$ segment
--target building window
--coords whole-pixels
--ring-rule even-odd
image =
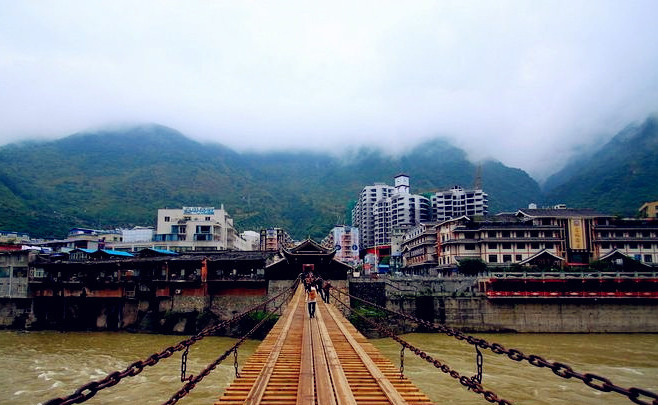
[[[475,250],[475,245],[473,244],[465,244],[464,247],[465,250]]]
[[[207,216],[206,218],[205,216],[205,221],[210,221],[211,219],[211,217]]]
[[[638,247],[637,243],[629,243],[628,248],[631,249],[637,249]]]
[[[495,243],[488,243],[488,248],[494,250],[498,248],[498,245]]]
[[[512,249],[512,243],[506,242],[507,243],[502,243],[502,249],[508,250]]]
[[[495,238],[496,236],[496,232],[494,231],[490,231],[486,233],[489,238]]]
[[[526,244],[524,243],[517,243],[516,245],[517,249],[526,249]]]
[[[512,262],[512,256],[510,255],[503,255],[503,263],[507,263]]]
[[[530,237],[533,238],[537,238],[539,236],[539,232],[537,231],[531,231],[530,233]]]
[[[652,255],[648,254],[647,254],[645,255],[644,256],[644,262],[651,263],[652,261]]]
[[[610,244],[608,243],[601,243],[601,249],[606,249],[606,250],[610,248]]]
[[[522,261],[522,255],[516,255],[515,258],[516,261],[518,262]]]
[[[540,244],[538,243],[531,243],[531,249],[540,249]]]
[[[488,259],[489,263],[497,263],[497,255],[489,255]]]
[[[165,216],[164,218],[164,222],[170,222],[170,218],[169,216]]]
[[[501,237],[504,238],[509,238],[510,236],[510,232],[508,231],[502,231],[501,233]]]

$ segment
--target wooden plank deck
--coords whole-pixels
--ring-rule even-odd
[[[416,405],[432,404],[429,398],[407,379],[399,375],[399,370],[362,336],[336,308],[318,300],[315,319],[309,318],[301,285],[283,315],[253,355],[248,359],[239,375],[215,404],[220,405],[254,404],[299,405],[407,404]]]

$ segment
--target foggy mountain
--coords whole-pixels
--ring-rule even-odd
[[[412,193],[428,193],[458,185],[470,189],[475,182],[476,166],[467,160],[465,152],[439,139],[429,141],[398,157],[392,157],[376,149],[360,149],[349,159],[338,158],[327,153],[297,151],[264,153],[238,153],[219,144],[201,144],[172,129],[156,125],[148,125],[125,129],[80,133],[54,141],[11,144],[0,148],[0,160],[6,163],[0,167],[0,203],[5,208],[0,220],[0,229],[28,232],[35,236],[63,237],[71,227],[115,228],[154,224],[158,208],[189,206],[225,206],[240,230],[277,226],[285,228],[296,238],[323,238],[335,223],[350,223],[349,208],[364,186],[377,182],[393,183],[393,176],[403,171],[409,175]],[[514,210],[541,199],[539,185],[524,171],[507,167],[498,161],[482,162],[481,175],[483,189],[489,194],[491,213],[507,210]]]
[[[606,213],[633,217],[644,202],[658,200],[658,121],[656,117],[650,117],[642,124],[629,126],[619,133],[599,150],[582,156],[559,172],[547,179],[544,189],[547,201],[554,203],[561,202],[571,206],[583,208],[594,208]]]

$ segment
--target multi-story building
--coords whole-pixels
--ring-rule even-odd
[[[378,201],[384,200],[393,194],[394,188],[383,183],[376,183],[373,185],[364,187],[355,206],[352,211],[352,226],[359,228],[359,244],[361,248],[364,248],[376,246],[375,230],[376,224],[376,217],[380,219],[377,223],[379,230],[383,232],[384,228],[381,223],[385,218],[385,212],[384,207],[378,207]]]
[[[639,210],[640,217],[643,218],[658,218],[658,201],[654,201],[650,202],[647,202],[642,205]]]
[[[264,251],[278,251],[283,248],[288,247],[292,245],[292,240],[288,233],[284,229],[278,228],[271,228],[267,229],[262,229],[260,232],[260,245],[259,250]]]
[[[360,251],[359,244],[359,228],[344,225],[334,227],[329,234],[323,241],[323,246],[336,251],[334,258],[343,263],[353,266],[357,265],[359,262],[359,255]]]
[[[422,223],[411,228],[403,235],[402,248],[403,265],[406,271],[418,275],[424,275],[428,273],[430,269],[434,268],[438,265],[437,256],[437,232],[435,223]]]
[[[28,278],[30,269],[29,266],[31,262],[33,262],[36,255],[36,251],[30,250],[20,250],[16,251],[9,251],[0,253],[0,298],[28,298]]]
[[[502,214],[483,220],[474,220],[466,216],[447,220],[437,225],[437,244],[438,268],[454,267],[464,258],[479,258],[489,266],[536,265],[543,267],[586,266],[592,262],[617,253],[647,265],[654,265],[658,257],[658,225],[654,221],[625,219],[621,221],[609,215],[601,214],[590,210],[560,209],[523,209],[514,214]]]
[[[154,248],[165,249],[175,251],[201,251],[236,250],[240,244],[237,240],[239,236],[233,225],[233,220],[224,209],[223,205],[218,209],[211,207],[184,207],[180,209],[158,209],[156,232],[154,236]]]
[[[416,225],[422,222],[430,221],[431,215],[429,200],[425,197],[420,195],[410,194],[409,177],[403,173],[395,177],[395,187],[379,183],[365,187],[362,191],[359,199],[352,212],[352,225],[359,228],[360,244],[362,248],[370,248],[384,246],[390,246],[392,232],[395,228],[412,225]]]
[[[431,196],[432,216],[434,221],[442,221],[452,218],[457,218],[462,216],[475,217],[485,217],[488,213],[488,195],[480,189],[466,190],[459,186],[453,186],[450,190],[438,191]]]

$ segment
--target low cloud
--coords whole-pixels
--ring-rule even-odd
[[[515,2],[415,2],[403,5],[398,2],[334,2],[321,5],[305,2],[249,3],[160,1],[91,3],[78,1],[50,3],[5,2],[0,24],[0,144],[36,137],[59,137],[91,127],[124,122],[154,122],[170,126],[197,140],[218,142],[240,150],[251,149],[264,150],[309,147],[342,153],[366,144],[390,150],[407,148],[433,136],[447,137],[468,152],[472,159],[495,158],[510,166],[522,168],[540,180],[560,168],[575,152],[602,143],[628,124],[641,121],[658,109],[658,3],[650,1]]]

